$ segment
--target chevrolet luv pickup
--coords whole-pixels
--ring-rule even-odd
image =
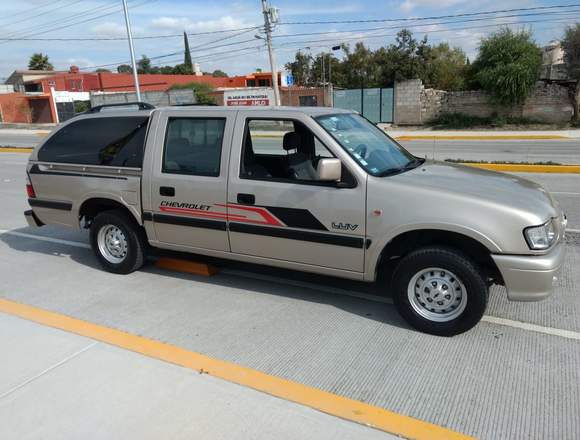
[[[59,126],[32,152],[27,168],[28,211],[24,212],[30,226],[54,225],[90,229],[90,242],[98,260],[106,270],[124,275],[142,267],[151,248],[167,249],[370,282],[379,282],[393,299],[403,317],[416,329],[438,335],[454,335],[472,328],[484,316],[491,284],[503,284],[508,298],[515,301],[536,301],[551,295],[554,278],[563,260],[566,217],[550,194],[539,185],[515,176],[415,157],[384,132],[355,112],[331,108],[263,108],[189,106],[156,108],[141,103],[137,109],[96,108]]]

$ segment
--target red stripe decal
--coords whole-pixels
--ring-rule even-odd
[[[236,209],[246,211],[253,212],[261,216],[263,220],[258,220],[244,219],[243,222],[248,223],[260,224],[264,224],[276,226],[285,226],[282,222],[272,215],[267,209],[259,207],[255,207],[244,205],[232,204],[228,203],[227,205],[221,204],[215,204],[218,206],[226,207],[230,209]],[[233,218],[235,216],[229,213],[228,216],[229,218]]]
[[[246,215],[238,214],[232,214],[224,212],[218,212],[185,208],[165,206],[159,206],[160,211],[187,215],[188,216],[209,218],[216,219],[227,219],[244,222],[244,223],[261,224],[276,226],[286,226],[282,222],[272,215],[267,209],[259,207],[254,207],[245,205],[229,204],[215,204],[214,206],[224,207],[228,209],[233,209],[251,212],[257,214],[261,217],[261,220],[255,219],[249,219]]]

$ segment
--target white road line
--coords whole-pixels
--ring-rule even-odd
[[[307,282],[268,275],[260,274],[239,270],[223,269],[221,272],[228,275],[241,276],[247,278],[290,285],[297,287],[304,288],[368,300],[370,301],[389,304],[394,304],[392,299],[350,290],[343,289],[330,286],[325,286]],[[568,330],[542,326],[534,324],[492,316],[484,315],[482,321],[494,324],[506,326],[523,330],[575,340],[580,340],[580,333]],[[90,245],[85,243],[42,236],[0,229],[0,235],[10,235],[67,245],[81,248],[90,249]],[[567,231],[576,232],[580,233],[580,230],[572,229],[567,229]]]
[[[547,327],[529,323],[486,315],[482,319],[482,321],[495,324],[507,326],[524,330],[555,336],[576,340],[580,340],[580,333],[568,330],[559,329],[551,327]]]
[[[0,235],[10,235],[25,238],[37,239],[35,240],[50,242],[67,245],[81,248],[90,249],[90,245],[86,243],[79,242],[61,239],[50,237],[25,233],[15,231],[7,230],[0,229]]]
[[[562,192],[550,191],[549,190],[550,194],[559,195],[567,195],[576,196],[580,196],[580,193],[576,192]]]

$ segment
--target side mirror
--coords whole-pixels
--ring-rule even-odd
[[[324,158],[319,160],[317,168],[318,180],[323,181],[333,181],[338,182],[341,178],[341,172],[342,168],[341,161],[336,158]]]

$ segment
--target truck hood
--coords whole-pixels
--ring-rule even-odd
[[[490,171],[468,166],[444,162],[426,161],[423,165],[411,171],[396,176],[406,181],[405,183],[416,187],[421,186],[428,190],[435,190],[442,195],[455,195],[478,199],[485,203],[491,203],[497,205],[502,205],[537,216],[541,222],[559,215],[559,207],[549,193],[540,185],[523,178],[509,174]]]

